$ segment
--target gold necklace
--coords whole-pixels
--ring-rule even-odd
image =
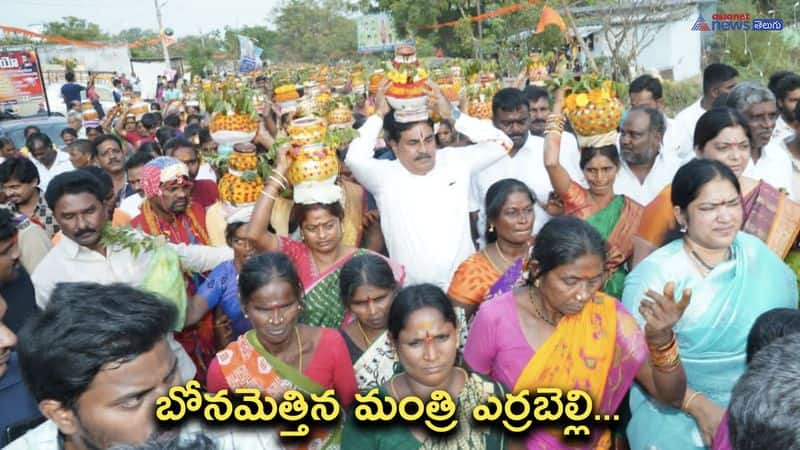
[[[370,339],[369,339],[360,322],[361,321],[356,320],[357,326],[362,335],[363,338],[368,348],[372,343]]]
[[[549,319],[545,316],[537,304],[533,291],[533,287],[529,287],[529,298],[533,306],[537,316],[540,319],[552,326],[555,327],[557,322]]]
[[[511,264],[502,251],[499,246],[498,241],[495,241],[495,247],[499,255],[505,264],[509,265],[510,266]]]
[[[303,373],[302,364],[302,340],[301,335],[298,329],[297,325],[294,326],[296,336],[298,343],[298,370],[301,374]]]

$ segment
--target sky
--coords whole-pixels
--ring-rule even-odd
[[[137,27],[156,30],[157,24],[154,0],[0,0],[1,19],[0,25],[13,26],[39,32],[43,23],[60,20],[64,16],[74,16],[99,24],[102,30],[112,34],[127,28]],[[266,25],[268,17],[273,7],[279,4],[279,0],[166,0],[166,5],[162,6],[162,18],[164,26],[173,29],[177,37],[220,29],[226,26],[237,27],[248,25]],[[163,4],[165,0],[158,0]]]

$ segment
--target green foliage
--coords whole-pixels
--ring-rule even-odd
[[[540,35],[530,33],[526,36],[517,36],[521,33],[533,31],[537,24],[544,4],[526,4],[517,12],[495,17],[480,24],[481,32],[479,33],[477,24],[468,19],[475,15],[519,3],[519,0],[438,0],[416,1],[390,0],[360,0],[362,10],[366,12],[390,12],[399,34],[413,37],[417,43],[421,42],[430,43],[436,48],[441,48],[449,57],[466,57],[498,58],[502,55],[509,63],[502,66],[501,71],[508,73],[518,72],[521,67],[520,60],[531,50],[535,48],[550,50],[563,43],[563,35],[557,27],[549,27]],[[423,27],[451,21],[459,21],[455,26],[431,30]]]
[[[214,41],[210,36],[189,36],[179,40],[177,44],[173,47],[175,51],[170,53],[176,56],[182,56],[193,74],[199,74],[203,73],[210,63],[213,55],[218,47],[219,43]]]
[[[112,227],[110,223],[107,223],[102,232],[102,245],[109,247],[111,246],[125,249],[131,252],[134,257],[138,257],[142,252],[150,252],[164,246],[166,242],[165,236],[151,236],[138,232],[129,226],[123,227]]]
[[[679,112],[697,100],[701,95],[701,85],[699,81],[694,79],[677,82],[669,80],[662,80],[663,96],[665,103],[665,111],[668,116],[673,117]]]
[[[772,73],[781,70],[791,70],[800,66],[800,46],[789,43],[785,38],[785,33],[789,30],[785,30],[779,33],[775,32],[732,31],[726,32],[719,31],[715,32],[713,45],[718,53],[718,59],[722,62],[733,65],[740,71],[742,79],[763,79]],[[755,3],[745,0],[723,0],[718,5],[719,13],[750,13],[752,17],[771,17],[767,10],[772,9],[776,10],[774,17],[783,19],[786,26],[792,23],[793,19],[792,2],[766,1]]]
[[[111,39],[114,41],[132,43],[143,40],[150,40],[158,37],[158,33],[153,30],[135,27],[120,31]],[[131,58],[156,58],[162,56],[162,50],[160,42],[150,45],[146,45],[130,48]]]
[[[239,55],[239,49],[238,34],[249,38],[254,42],[255,46],[263,49],[261,59],[273,60],[277,59],[277,53],[275,47],[275,42],[278,36],[278,32],[268,29],[264,26],[247,26],[237,29],[226,26],[224,30],[224,50],[226,54]]]
[[[273,24],[276,30],[274,50],[278,60],[286,62],[303,62],[322,63],[331,62],[355,56],[357,47],[356,40],[356,22],[345,15],[353,6],[345,0],[288,0],[274,10]]]
[[[109,36],[102,32],[99,25],[74,16],[63,17],[61,21],[48,22],[44,26],[43,34],[47,35],[60,36],[69,39],[83,41],[107,41]]]

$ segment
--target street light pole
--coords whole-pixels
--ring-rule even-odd
[[[162,16],[160,7],[159,0],[154,0],[158,24],[158,28],[161,39],[160,38],[164,59],[167,69],[171,69],[170,59],[167,47],[165,40],[164,30],[162,22]]]

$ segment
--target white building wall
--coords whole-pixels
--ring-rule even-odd
[[[118,46],[105,46],[96,48],[92,47],[82,47],[66,45],[52,45],[42,46],[37,48],[38,53],[40,60],[47,65],[53,57],[62,60],[69,59],[73,59],[77,60],[78,64],[84,66],[89,72],[114,72],[129,75],[131,71],[130,53],[127,45],[123,44]]]
[[[643,24],[636,30],[642,42],[645,35],[656,33],[655,37],[649,45],[640,50],[637,60],[638,72],[645,71],[661,71],[672,70],[674,80],[679,81],[694,77],[701,73],[701,49],[702,33],[689,30],[697,18],[697,10],[695,6],[683,17],[662,25],[656,24]],[[597,57],[610,56],[611,53],[603,29],[595,33],[593,56]]]

